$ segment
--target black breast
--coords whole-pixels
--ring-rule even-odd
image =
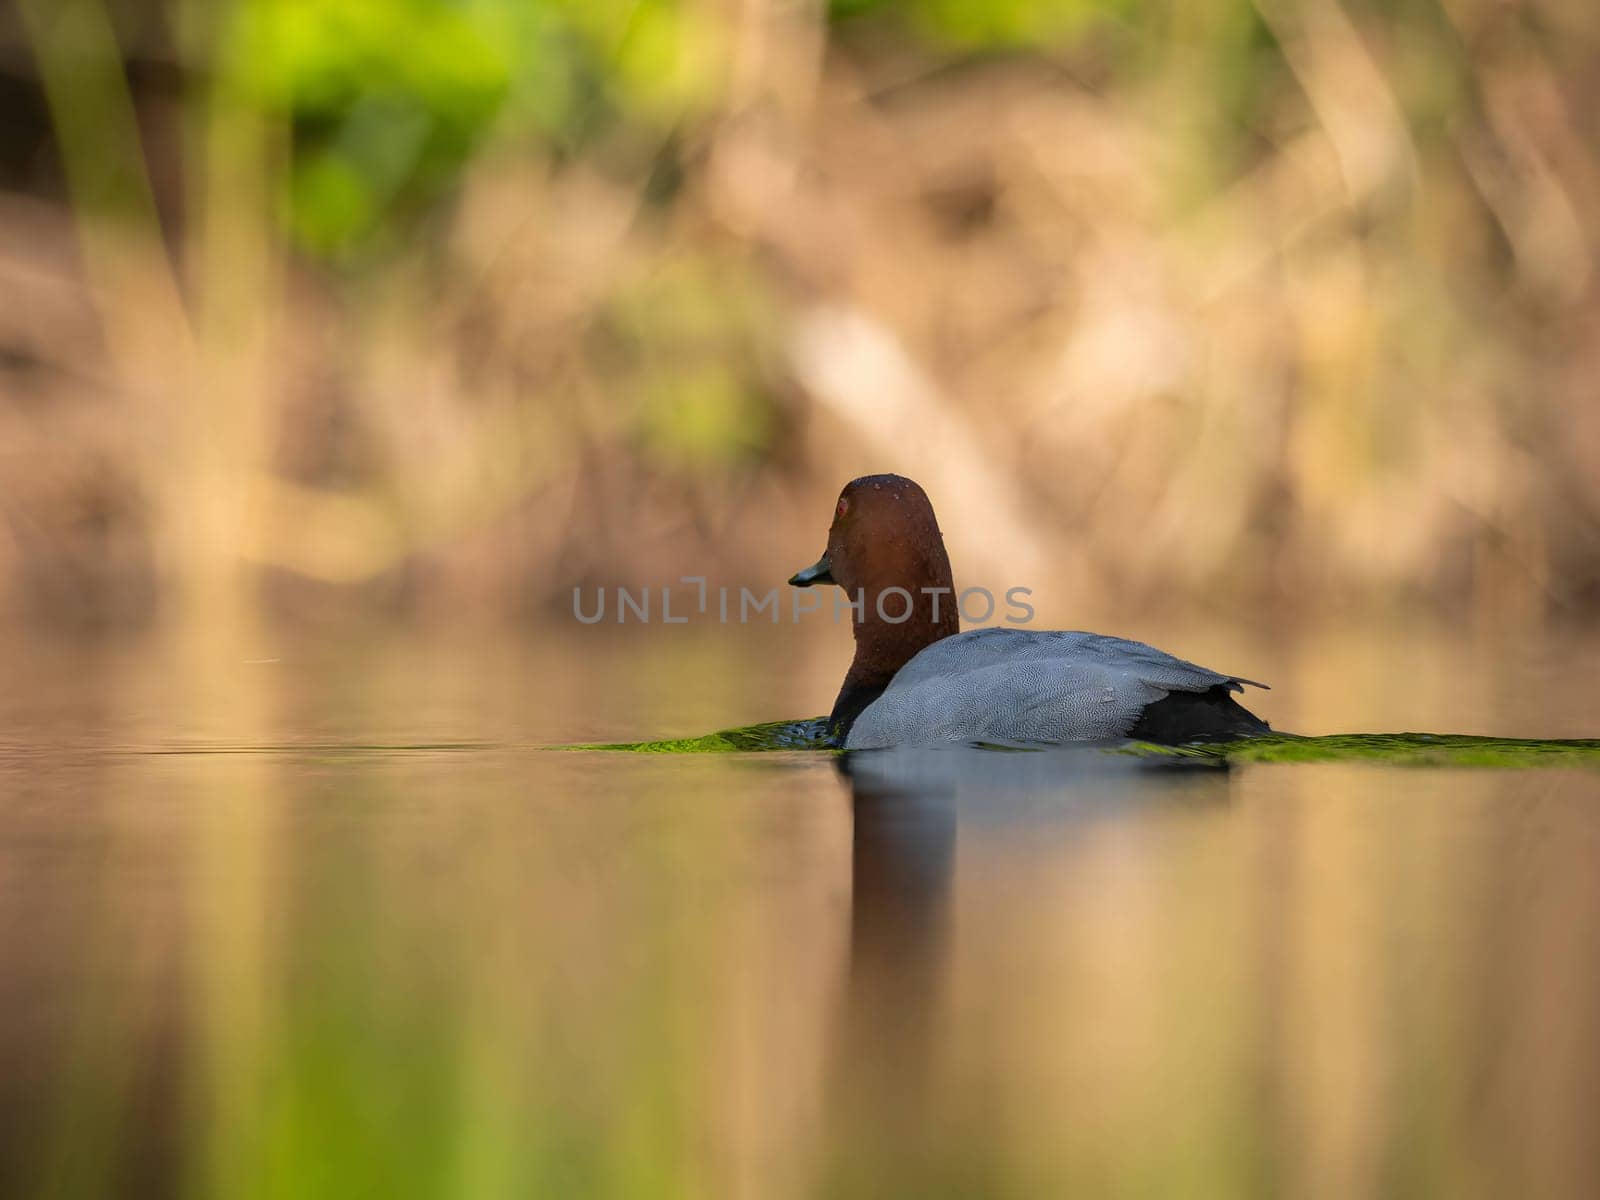
[[[845,686],[839,694],[828,719],[828,727],[832,745],[842,747],[856,719],[865,708],[881,696],[886,689],[884,685],[857,686]]]

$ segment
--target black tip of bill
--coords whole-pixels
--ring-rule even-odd
[[[817,563],[794,574],[788,581],[791,586],[800,587],[807,587],[817,584],[834,584],[831,574],[831,565],[826,554]]]

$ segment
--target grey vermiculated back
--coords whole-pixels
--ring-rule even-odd
[[[1148,706],[1172,692],[1204,692],[1219,685],[1236,692],[1252,681],[1206,669],[1139,642],[1085,632],[986,628],[948,637],[925,648],[903,666],[881,696],[862,711],[847,735],[846,749],[868,749],[898,745],[980,741],[1000,743],[1065,742],[1115,739],[1125,736]]]

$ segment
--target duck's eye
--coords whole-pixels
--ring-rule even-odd
[[[836,517],[842,517],[847,514],[849,507],[849,502],[847,498],[841,497],[837,503],[836,512]]]

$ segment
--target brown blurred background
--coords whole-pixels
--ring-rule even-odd
[[[1584,618],[1600,607],[1600,8],[1583,0],[1199,3],[699,0],[348,0],[21,0],[0,22],[0,602],[21,621],[128,628],[237,609],[292,622],[377,613],[426,621],[539,620],[581,584],[660,584],[691,572],[734,583],[778,581],[820,549],[834,493],[853,474],[891,469],[918,477],[936,500],[962,582],[1034,586],[1054,612],[1220,610],[1250,616],[1411,611],[1521,625]]]

